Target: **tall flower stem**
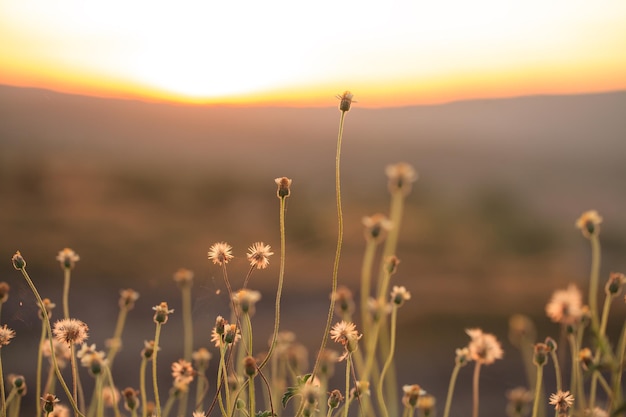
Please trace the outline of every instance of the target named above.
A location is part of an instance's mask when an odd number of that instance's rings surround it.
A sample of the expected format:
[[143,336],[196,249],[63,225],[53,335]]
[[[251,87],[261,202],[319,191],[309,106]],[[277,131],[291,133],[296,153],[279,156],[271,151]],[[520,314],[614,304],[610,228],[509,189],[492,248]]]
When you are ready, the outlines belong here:
[[[0,414],[2,417],[6,417],[7,415],[7,408],[4,383],[3,374],[1,355],[0,356],[0,406],[1,414]],[[0,355],[1,353],[1,348],[0,350]]]
[[64,276],[63,299],[63,310],[65,319],[70,319],[69,310],[69,292],[71,276],[71,268],[64,268]]
[[538,413],[540,400],[541,396],[541,390],[543,375],[543,366],[537,366],[536,382],[535,387],[535,394],[533,408],[532,417],[537,417]]
[[592,324],[592,328],[595,334],[598,330],[599,323],[597,303],[599,275],[600,274],[601,254],[600,243],[598,234],[594,234],[590,236],[591,250],[592,252],[589,291],[589,307],[591,312]]
[[[351,354],[349,354],[346,359],[346,364],[345,385],[345,398],[349,398],[350,396],[350,378],[351,358]],[[346,406],[344,410],[344,417],[348,417],[349,407]]]
[[460,369],[462,365],[460,363],[456,363],[451,375],[449,383],[448,390],[444,412],[443,417],[449,417],[450,410],[454,391],[456,382]]
[[148,359],[142,354],[142,360],[140,366],[140,376],[139,374],[140,382],[139,381],[140,389],[141,403],[142,413],[142,417],[147,417],[147,400],[146,381],[146,377],[145,377]]
[[161,409],[159,393],[158,389],[157,368],[157,358],[159,347],[159,341],[162,323],[158,322],[157,321],[156,326],[154,342],[154,350],[152,360],[152,370],[153,386],[155,402],[156,417],[161,417]]
[[377,386],[377,391],[379,406],[382,412],[383,417],[389,417],[389,412],[388,412],[383,393],[383,387],[385,379],[385,375],[393,362],[393,358],[395,349],[395,345],[397,321],[397,312],[398,308],[396,304],[394,304],[391,314],[390,345],[389,353],[385,362],[382,370],[380,376]]
[[26,270],[23,266],[22,268],[18,268],[21,272],[35,296],[38,302],[42,312],[48,335],[54,369],[58,379],[62,386],[76,415],[84,417],[84,415],[80,412],[74,399],[60,371],[57,361],[53,344],[52,331],[48,314],[40,295],[33,282]]
[[108,366],[111,367],[113,366],[113,362],[118,351],[119,351],[121,344],[122,335],[125,324],[126,319],[128,310],[126,308],[122,307],[119,312],[114,333],[112,340],[111,346],[107,355]]
[[472,417],[478,417],[479,409],[479,382],[481,366],[481,362],[476,361],[473,376],[473,402]]
[[[76,403],[78,400],[78,372],[76,363],[75,348],[73,342],[70,345],[70,360],[72,375],[72,380],[73,380],[72,384],[73,398]],[[54,351],[52,351],[51,355],[54,355]]]
[[377,241],[371,239],[366,242],[366,246],[362,265],[361,276],[360,300],[361,318],[363,325],[363,333],[368,341],[370,336],[368,336],[371,320],[368,308],[368,301],[371,294],[371,285],[372,267],[377,246]]
[[[182,305],[184,348],[184,360],[191,362],[193,349],[193,332],[192,311],[191,284],[181,286],[182,301]],[[180,392],[178,415],[185,416],[187,411],[188,401],[188,391]]]
[[[46,329],[42,314],[42,324],[40,337],[40,341],[38,351],[37,365],[36,384],[36,415],[39,416],[42,414],[42,404],[39,400],[42,396],[41,392],[42,388],[41,385],[42,379],[43,357],[43,343],[45,343]],[[50,354],[54,354],[53,350]]]
[[[341,148],[345,117],[347,110],[342,110],[340,117],[335,166],[335,178],[336,200],[338,223],[338,234],[337,243],[333,268],[331,294],[335,294],[337,289],[339,263],[340,259],[344,230],[342,204],[341,202],[340,171]],[[313,381],[319,368],[323,352],[326,346],[334,312],[334,308],[335,302],[331,300],[328,312],[326,325],[323,335],[321,346],[318,352],[315,364],[309,381]]]

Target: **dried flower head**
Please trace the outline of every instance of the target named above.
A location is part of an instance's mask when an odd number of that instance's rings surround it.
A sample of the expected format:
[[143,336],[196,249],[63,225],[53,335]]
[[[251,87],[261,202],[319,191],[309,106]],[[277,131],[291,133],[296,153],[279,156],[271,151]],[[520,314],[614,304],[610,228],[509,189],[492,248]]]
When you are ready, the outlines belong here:
[[192,353],[192,357],[194,364],[197,369],[205,369],[208,367],[210,359],[212,358],[212,354],[206,348],[202,347]]
[[71,318],[57,321],[54,325],[53,332],[54,336],[59,342],[63,342],[69,345],[74,344],[82,344],[88,337],[89,328],[83,321]]
[[81,348],[76,355],[81,361],[81,366],[88,368],[89,371],[93,376],[102,374],[107,363],[104,351],[97,351],[95,344],[90,345],[82,344]]
[[277,195],[279,199],[283,199],[290,196],[290,189],[292,182],[292,180],[286,177],[275,178],[275,183],[276,183],[278,187],[277,191]]
[[56,403],[60,401],[55,395],[49,393],[44,395],[41,399],[43,402],[43,410],[47,413],[51,413],[54,411]]
[[56,258],[60,263],[62,269],[72,269],[75,267],[75,263],[80,260],[79,255],[75,253],[71,248],[65,248],[59,252]]
[[369,297],[367,304],[368,310],[372,316],[372,319],[376,322],[390,313],[393,307],[385,300],[381,300],[377,298]]
[[394,255],[387,257],[385,260],[384,266],[385,270],[389,275],[394,275],[397,271],[398,265],[401,261]]
[[350,394],[351,399],[355,399],[359,398],[364,395],[370,396],[368,395],[372,394],[370,392],[370,382],[368,381],[356,381],[355,386],[355,387],[351,389]]
[[614,297],[619,295],[621,293],[622,287],[626,282],[626,276],[622,273],[611,272],[609,278],[605,287],[606,294]]
[[173,308],[169,310],[167,302],[161,302],[160,304],[152,308],[155,312],[153,319],[154,323],[165,324],[168,320],[168,315],[174,312]]
[[330,335],[332,340],[343,345],[345,349],[345,353],[339,358],[339,362],[348,356],[347,355],[355,351],[358,347],[358,341],[362,336],[356,329],[356,324],[350,322],[343,321],[336,323],[330,331]]
[[214,344],[218,348],[228,344],[234,344],[241,339],[241,334],[239,328],[234,324],[230,324],[220,316],[218,316],[218,320],[216,320],[216,327],[213,328],[211,334],[211,340]]
[[548,360],[548,356],[550,349],[545,343],[535,343],[534,348],[533,363],[537,366],[544,366]]
[[120,391],[115,388],[110,386],[106,386],[102,388],[102,401],[106,407],[112,408],[116,406],[120,399]]
[[172,372],[172,377],[174,378],[174,382],[177,383],[190,384],[193,380],[196,374],[193,368],[191,363],[183,359],[179,359],[177,362],[173,362],[171,366]]
[[399,307],[403,305],[405,301],[411,300],[411,295],[409,291],[403,286],[393,286],[391,294],[391,302]]
[[[147,359],[148,360],[152,359],[155,349],[155,342],[156,341],[153,340],[149,341],[144,341],[144,349],[142,349],[141,354],[142,357]],[[157,349],[158,351],[162,348],[158,347]]]
[[269,257],[274,254],[271,250],[270,245],[266,245],[262,242],[256,242],[248,248],[247,258],[252,268],[263,269],[267,268],[269,264]]
[[128,311],[134,308],[135,303],[140,295],[138,292],[132,289],[120,289],[119,307]]
[[391,193],[401,192],[405,196],[411,192],[412,183],[416,181],[418,177],[417,173],[413,167],[410,164],[401,162],[393,165],[388,165],[386,168],[386,174],[388,178],[388,188]]
[[430,394],[425,393],[419,396],[417,400],[417,408],[421,411],[421,415],[425,417],[433,416],[435,408],[436,400],[434,396]]
[[582,305],[582,294],[575,284],[570,284],[566,290],[559,290],[555,291],[545,309],[547,316],[554,322],[566,325],[572,325],[580,322],[583,314]]
[[366,216],[362,218],[362,222],[365,227],[365,237],[368,242],[370,240],[378,242],[382,241],[386,233],[392,229],[393,224],[385,215],[377,213],[371,216]]
[[256,375],[257,371],[257,362],[255,358],[251,356],[246,356],[243,360],[243,367],[245,375],[246,375],[250,378],[254,377]]
[[20,270],[25,268],[26,266],[26,262],[24,258],[22,256],[19,250],[12,256],[12,263],[15,269]]
[[412,385],[406,385],[402,386],[403,394],[402,402],[405,407],[416,408],[420,396],[426,393],[418,384],[414,384]]
[[3,281],[4,282],[0,282],[0,304],[4,303],[8,300],[10,288],[9,284]]
[[556,341],[552,338],[547,336],[544,342],[548,349],[548,352],[554,352],[556,351],[558,346]]
[[243,313],[253,315],[255,311],[255,306],[257,302],[261,299],[261,293],[254,290],[242,289],[233,294],[233,298],[232,299],[236,307]]
[[463,348],[457,348],[455,352],[455,364],[462,366],[466,366],[465,365],[472,360],[468,346]]
[[603,220],[596,210],[590,210],[585,212],[577,219],[576,223],[576,227],[580,229],[584,237],[589,238],[594,235],[598,235],[600,231],[600,225]]
[[342,394],[338,389],[335,389],[330,392],[329,391],[328,405],[329,409],[334,409],[338,407],[340,403],[344,401],[344,398]]
[[558,413],[566,413],[568,409],[572,406],[574,402],[574,398],[569,391],[559,391],[556,393],[551,394],[549,400],[549,404],[554,405],[555,409]]
[[23,396],[27,395],[27,387],[24,375],[10,374],[7,377],[8,383],[13,387],[18,395]]
[[232,247],[224,242],[218,242],[211,246],[208,252],[208,259],[212,261],[215,264],[220,265],[224,265],[228,263],[233,257],[232,252]]
[[173,279],[177,283],[179,287],[191,286],[193,282],[194,273],[190,270],[185,268],[180,268],[174,273]]
[[140,392],[130,387],[126,387],[122,392],[122,396],[124,397],[124,408],[129,411],[138,410],[140,403],[138,396]]
[[352,292],[348,287],[344,286],[339,286],[335,292],[331,294],[331,300],[337,304],[337,311],[341,312],[342,317],[345,317],[345,315],[351,315],[355,309],[355,305]]
[[[49,319],[52,317],[52,311],[56,306],[56,304],[52,302],[49,298],[43,298],[42,303]],[[38,302],[37,304],[39,308],[38,313],[38,317],[42,320],[43,320],[43,316],[41,308],[41,307]]]
[[471,359],[479,363],[487,365],[495,362],[495,360],[503,358],[503,351],[499,342],[495,336],[487,333],[483,333],[481,329],[476,328],[474,329],[467,329],[466,333],[470,336],[471,340],[468,346]]
[[303,373],[307,369],[309,365],[308,360],[308,350],[302,343],[296,342],[289,345],[284,354],[284,355],[290,367],[294,372],[299,373]]
[[579,350],[578,358],[581,363],[582,368],[585,370],[589,370],[593,368],[594,366],[594,358],[592,353],[590,349],[588,348],[584,348]]
[[346,90],[345,92],[340,95],[335,96],[340,100],[339,109],[342,112],[346,112],[350,110],[352,102],[357,102],[353,100],[354,95],[349,91]]
[[11,339],[15,337],[15,331],[7,327],[7,325],[6,324],[1,327],[0,328],[0,348],[9,344]]
[[[71,351],[69,346],[67,343],[58,341],[57,339],[53,339],[52,342],[57,363],[60,368],[64,368],[67,364],[71,357]],[[43,357],[49,358],[51,364],[52,362],[51,353],[50,340],[46,338],[41,343],[41,349]]]
[[513,389],[506,392],[506,396],[508,401],[507,406],[507,415],[511,417],[523,416],[527,414],[531,404],[533,400],[533,394],[528,390],[524,387],[517,387]]

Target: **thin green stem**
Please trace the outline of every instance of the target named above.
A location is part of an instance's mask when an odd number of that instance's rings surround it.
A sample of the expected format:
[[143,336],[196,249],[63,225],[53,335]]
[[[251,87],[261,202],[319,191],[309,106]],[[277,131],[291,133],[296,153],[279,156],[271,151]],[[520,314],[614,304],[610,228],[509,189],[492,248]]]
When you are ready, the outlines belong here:
[[[42,324],[41,328],[40,341],[38,349],[37,365],[36,384],[36,415],[39,416],[42,414],[42,405],[40,400],[39,400],[42,396],[42,389],[41,385],[42,379],[43,357],[43,343],[45,343],[46,328],[42,317]],[[55,354],[52,351],[51,354]]]
[[[339,264],[342,245],[344,228],[343,219],[343,215],[341,199],[340,174],[341,146],[346,111],[342,111],[340,117],[336,156],[335,171],[336,200],[338,223],[338,234],[337,243],[333,268],[331,294],[335,294],[337,288]],[[313,381],[319,368],[323,352],[326,346],[334,312],[334,308],[335,302],[331,300],[328,312],[326,324],[320,348],[318,352],[317,357],[311,376],[310,381]]]
[[113,337],[111,341],[111,346],[107,354],[107,358],[108,366],[112,368],[115,357],[121,346],[122,335],[128,311],[126,307],[121,307],[118,315],[115,328]]
[[203,405],[205,393],[206,371],[206,366],[201,366],[197,371],[197,380],[196,391],[194,411],[200,411],[204,409],[204,403]]
[[[70,360],[72,376],[72,386],[73,398],[74,402],[78,402],[77,396],[78,398],[78,374],[76,360],[74,343],[70,343],[70,351],[71,353]],[[54,351],[52,351],[51,356],[54,356]]]
[[591,314],[593,331],[596,333],[598,329],[598,310],[597,305],[598,287],[601,259],[601,254],[599,236],[596,234],[592,234],[590,238],[592,253],[590,278],[589,295],[589,306]]
[[377,394],[380,408],[382,412],[383,417],[389,417],[389,415],[385,401],[383,393],[384,378],[393,361],[393,358],[395,350],[395,345],[397,321],[397,314],[398,306],[395,304],[393,304],[393,308],[391,314],[390,346],[389,353],[387,357],[380,375],[379,381],[377,385]]
[[152,370],[153,386],[155,402],[155,409],[157,417],[161,417],[161,407],[159,393],[158,389],[157,366],[157,358],[159,347],[159,341],[162,323],[158,322],[157,321],[156,326],[154,344],[154,349],[152,357]]
[[182,297],[182,311],[183,321],[184,343],[184,359],[189,362],[192,360],[193,344],[193,328],[192,313],[191,290],[191,283],[183,285],[181,289]]
[[457,377],[461,367],[460,363],[456,363],[451,375],[449,383],[448,390],[444,412],[443,417],[449,417],[450,410]]
[[[1,415],[2,417],[6,417],[7,413],[6,412],[6,401],[3,374],[1,355],[0,356],[0,407]],[[0,352],[1,354],[1,350],[0,348]]]
[[255,389],[253,376],[249,378],[248,388],[248,392],[249,416],[254,417],[255,415],[255,410],[256,406],[255,401]]
[[473,376],[473,402],[472,417],[478,417],[479,409],[479,382],[481,366],[481,362],[475,362],[475,366]]
[[543,366],[537,366],[537,371],[535,389],[535,395],[534,399],[532,417],[537,417],[538,413],[540,400],[541,396],[543,373]]
[[577,399],[577,405],[581,411],[585,409],[585,401],[583,385],[581,374],[580,364],[578,360],[578,344],[576,336],[573,334],[569,334],[568,338],[569,340],[571,352],[572,369],[571,374],[571,390],[576,393],[575,395]]
[[361,272],[360,304],[361,310],[361,317],[363,328],[363,333],[365,336],[366,340],[369,340],[369,327],[371,323],[371,319],[368,307],[368,302],[371,295],[371,286],[372,268],[377,246],[376,240],[372,239],[368,239],[366,242],[366,246],[364,254]]
[[[350,353],[346,359],[346,365],[345,386],[345,398],[349,398],[350,392],[350,370],[351,360],[351,356]],[[349,407],[345,407],[344,412],[344,417],[348,417]]]
[[608,321],[608,318],[610,310],[610,306],[613,298],[611,294],[607,294],[604,302],[603,309],[598,337],[598,342],[602,348],[603,339],[605,335]]
[[553,360],[555,370],[556,386],[556,391],[558,392],[563,390],[562,387],[562,379],[560,367],[558,359],[558,355],[557,355],[555,350],[551,350],[551,356]]
[[142,360],[140,366],[140,376],[139,374],[140,382],[140,393],[141,399],[142,417],[147,417],[147,404],[146,381],[146,377],[145,377],[148,359],[142,355]]
[[64,278],[63,297],[62,302],[63,300],[63,310],[65,319],[70,319],[69,310],[69,292],[71,276],[71,268],[64,268]]

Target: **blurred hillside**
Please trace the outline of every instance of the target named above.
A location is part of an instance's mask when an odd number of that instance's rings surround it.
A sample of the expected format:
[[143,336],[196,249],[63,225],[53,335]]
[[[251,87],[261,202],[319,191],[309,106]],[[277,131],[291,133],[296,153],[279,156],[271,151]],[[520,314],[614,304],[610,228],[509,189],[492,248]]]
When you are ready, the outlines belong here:
[[[115,314],[118,289],[132,287],[141,292],[135,325],[151,318],[150,307],[165,299],[176,309],[179,301],[171,275],[181,266],[196,271],[195,310],[198,332],[206,332],[216,315],[228,307],[216,290],[223,288],[219,271],[205,259],[209,246],[218,241],[230,242],[237,256],[229,272],[236,288],[247,270],[244,252],[251,243],[261,240],[279,249],[278,208],[274,178],[286,175],[294,180],[287,213],[287,259],[285,293],[286,328],[297,328],[300,319],[320,317],[303,341],[315,343],[323,328],[336,239],[334,168],[338,113],[330,97],[328,109],[202,107],[85,97],[3,86],[0,92],[0,252],[5,257],[0,276],[17,289],[10,301],[19,314],[9,317],[14,326],[38,332],[29,293],[8,259],[19,248],[44,295],[61,300],[62,273],[55,260],[57,252],[68,245],[81,255],[72,286],[72,310],[83,312],[84,321]],[[626,229],[624,181],[626,177],[626,92],[590,95],[531,97],[388,109],[361,109],[357,103],[347,116],[342,154],[342,188],[346,226],[340,280],[356,292],[363,246],[361,217],[389,209],[384,166],[401,161],[412,163],[421,175],[408,200],[398,256],[402,262],[395,282],[410,289],[414,299],[401,315],[405,326],[419,328],[422,335],[436,335],[449,344],[444,352],[426,342],[431,356],[451,359],[454,348],[466,343],[465,326],[485,326],[477,318],[502,330],[510,313],[523,312],[543,321],[543,307],[553,290],[574,281],[584,288],[589,265],[588,244],[573,226],[580,213],[593,207],[603,215],[603,274],[625,270]],[[251,286],[262,291],[270,328],[278,261],[275,256],[270,269],[255,274]],[[112,332],[113,321],[103,331],[92,340],[97,344]],[[406,352],[412,351],[411,338],[398,348]],[[136,334],[137,340],[150,339],[150,325],[146,335]]]

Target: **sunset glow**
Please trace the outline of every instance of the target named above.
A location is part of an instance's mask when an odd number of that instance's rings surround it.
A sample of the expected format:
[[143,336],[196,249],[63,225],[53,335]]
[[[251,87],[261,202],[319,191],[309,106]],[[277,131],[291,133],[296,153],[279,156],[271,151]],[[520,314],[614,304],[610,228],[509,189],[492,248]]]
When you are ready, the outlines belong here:
[[81,2],[74,0],[8,0],[0,3],[0,84],[42,87],[66,92],[141,99],[230,104],[321,105],[333,94],[348,89],[357,92],[361,102],[370,107],[443,102],[460,99],[555,93],[575,93],[626,89],[626,1],[602,0],[595,2],[576,0],[546,2],[538,0],[507,2],[497,0],[417,2],[320,1],[309,3],[284,1],[258,2],[133,1]]

